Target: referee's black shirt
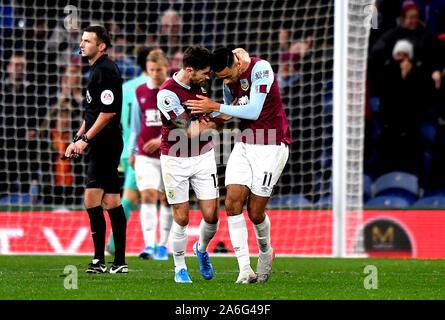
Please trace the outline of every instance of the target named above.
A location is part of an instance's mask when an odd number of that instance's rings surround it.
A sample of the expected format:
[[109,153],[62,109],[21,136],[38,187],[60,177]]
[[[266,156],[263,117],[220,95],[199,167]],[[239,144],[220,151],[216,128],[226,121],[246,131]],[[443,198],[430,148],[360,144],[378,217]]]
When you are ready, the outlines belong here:
[[106,113],[116,113],[109,123],[93,138],[93,142],[107,138],[107,140],[122,136],[122,131],[120,122],[122,106],[122,80],[120,72],[116,64],[104,54],[95,61],[90,70],[90,75],[87,87],[86,96],[84,100],[84,113],[85,127],[86,133],[92,127],[101,112]]

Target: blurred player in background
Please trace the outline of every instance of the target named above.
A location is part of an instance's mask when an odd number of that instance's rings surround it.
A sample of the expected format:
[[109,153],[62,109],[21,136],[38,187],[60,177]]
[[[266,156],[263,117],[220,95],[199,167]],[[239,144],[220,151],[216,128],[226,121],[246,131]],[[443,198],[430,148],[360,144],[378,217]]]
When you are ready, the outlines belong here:
[[[157,101],[156,97],[160,87],[168,77],[168,60],[166,54],[160,49],[153,49],[147,57],[147,72],[151,80],[137,87],[131,117],[131,134],[129,146],[129,161],[131,166],[135,168],[136,174],[136,183],[141,195],[141,202],[140,219],[146,248],[138,255],[142,259],[168,260],[167,243],[173,219],[173,211],[167,201],[162,179],[160,158],[161,130],[162,124],[160,111],[157,107]],[[158,223],[157,208],[158,198],[160,202],[160,238],[155,252],[156,231]]]
[[217,173],[215,155],[211,141],[200,141],[200,134],[209,129],[217,128],[215,121],[210,121],[205,124],[189,115],[186,104],[187,100],[196,99],[196,95],[202,95],[209,94],[210,66],[211,53],[208,49],[200,47],[189,47],[184,54],[182,69],[162,85],[157,97],[157,105],[162,114],[161,168],[168,202],[173,205],[174,219],[171,231],[171,243],[175,267],[175,281],[181,283],[191,283],[185,260],[185,255],[187,244],[187,228],[189,221],[189,185],[193,188],[198,199],[203,218],[200,224],[200,234],[199,239],[193,246],[194,251],[198,258],[201,275],[208,280],[213,279],[213,270],[207,250],[208,244],[218,230],[219,216]]
[[[227,163],[225,181],[227,188],[227,194],[225,203],[228,216],[229,233],[238,262],[241,271],[235,283],[266,282],[270,276],[274,254],[270,239],[270,220],[265,212],[265,208],[274,186],[278,180],[287,161],[289,153],[288,146],[291,141],[288,121],[282,103],[276,78],[271,66],[267,61],[252,57],[248,70],[242,70],[238,59],[234,53],[226,48],[218,48],[214,53],[212,64],[212,69],[219,78],[223,79],[224,104],[219,104],[204,96],[198,95],[198,99],[186,101],[188,108],[195,114],[218,112],[242,119],[241,126],[242,133],[238,138]],[[246,222],[242,213],[243,207],[247,200],[247,212],[253,224],[259,248],[259,255],[256,275],[252,269],[250,263]],[[229,105],[235,101],[238,105]]]
[[115,249],[115,259],[109,270],[110,273],[128,273],[128,267],[125,261],[126,231],[126,219],[120,199],[120,192],[121,186],[118,171],[118,167],[123,146],[121,125],[122,97],[122,81],[119,69],[106,53],[111,46],[110,36],[103,26],[89,26],[84,30],[80,47],[82,57],[87,58],[91,66],[84,104],[84,120],[73,141],[66,149],[65,156],[71,158],[83,153],[87,147],[88,171],[84,202],[90,219],[91,231],[95,249],[94,258],[87,268],[86,273],[105,273],[107,269],[105,262],[105,244],[106,224],[103,209],[108,211],[114,235]]
[[[122,154],[120,159],[120,163],[123,169],[125,177],[122,198],[122,204],[127,222],[129,220],[131,213],[138,204],[140,196],[136,182],[135,173],[134,169],[128,163],[129,155],[128,148],[131,130],[131,112],[135,107],[133,104],[135,97],[135,91],[138,86],[149,81],[150,79],[147,72],[147,57],[151,49],[143,47],[138,50],[137,62],[143,72],[136,78],[127,81],[123,83],[122,88],[123,94],[121,124],[122,128],[124,145]],[[113,233],[111,233],[107,248],[107,252],[114,256],[115,251],[114,238]]]

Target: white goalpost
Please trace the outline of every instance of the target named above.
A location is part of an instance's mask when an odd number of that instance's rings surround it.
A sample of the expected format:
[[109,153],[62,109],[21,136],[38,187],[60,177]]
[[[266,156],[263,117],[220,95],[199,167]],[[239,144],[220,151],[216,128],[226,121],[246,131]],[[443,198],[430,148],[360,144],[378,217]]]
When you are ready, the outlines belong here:
[[347,1],[335,0],[334,29],[334,75],[333,98],[333,250],[333,256],[342,257],[357,254],[362,250],[362,236],[360,229],[360,223],[362,219],[363,197],[363,153],[364,125],[366,89],[366,74],[369,30],[371,26],[369,19],[369,7],[374,5],[374,0],[351,0]]

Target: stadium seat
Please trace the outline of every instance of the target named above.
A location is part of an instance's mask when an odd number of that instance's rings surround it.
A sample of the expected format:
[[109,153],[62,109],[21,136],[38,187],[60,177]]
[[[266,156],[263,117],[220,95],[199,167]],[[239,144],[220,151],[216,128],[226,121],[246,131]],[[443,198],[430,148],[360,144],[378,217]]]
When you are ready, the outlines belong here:
[[389,195],[381,195],[367,201],[364,206],[369,209],[370,208],[392,208],[399,209],[406,208],[410,207],[410,202],[408,199],[401,197],[403,196]]
[[316,207],[325,209],[326,208],[332,208],[333,202],[333,198],[331,193],[320,198],[315,205]]
[[291,196],[290,194],[291,199],[290,202],[292,207],[308,207],[312,206],[312,203],[306,198],[300,195],[296,194],[292,194]]
[[435,125],[433,124],[425,123],[421,125],[420,129],[421,135],[425,143],[429,144],[430,145],[435,145],[437,138],[437,129]]
[[30,205],[31,203],[31,196],[28,194],[10,194],[10,195],[3,197],[0,200],[0,204],[15,205]]
[[[314,206],[323,209],[329,209],[333,208],[333,195],[331,194],[327,194],[319,199]],[[358,197],[355,197],[347,196],[347,206],[351,206],[355,207],[360,206],[362,205]]]
[[443,195],[431,195],[433,196],[429,196],[423,197],[416,201],[412,206],[416,208],[435,208],[433,209],[440,208],[445,208],[445,196]]
[[378,114],[380,111],[380,98],[378,96],[374,96],[369,98],[369,103],[371,110],[372,113],[374,114]]
[[364,174],[363,179],[363,198],[365,202],[372,198],[373,194],[372,190],[373,184],[373,182],[371,176]]
[[309,200],[302,196],[297,194],[293,194],[289,195],[277,196],[270,199],[268,203],[268,206],[272,208],[282,208],[287,207],[285,208],[304,207],[308,207],[312,206],[312,204]]
[[418,199],[419,195],[419,190],[418,177],[412,174],[404,172],[398,171],[394,171],[382,175],[376,179],[374,183],[375,190],[375,196],[388,195],[399,196],[408,200],[412,204]]

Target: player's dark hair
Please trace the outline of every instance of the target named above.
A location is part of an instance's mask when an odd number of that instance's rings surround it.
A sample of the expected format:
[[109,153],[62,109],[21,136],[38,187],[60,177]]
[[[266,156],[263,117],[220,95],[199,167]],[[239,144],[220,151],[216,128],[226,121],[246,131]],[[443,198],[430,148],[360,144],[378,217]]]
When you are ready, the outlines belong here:
[[140,65],[141,70],[145,70],[146,68],[146,61],[149,54],[152,49],[153,48],[146,47],[142,47],[138,49],[137,56],[137,63],[139,67]]
[[226,68],[227,67],[231,68],[234,62],[234,56],[233,52],[229,49],[225,47],[221,47],[214,50],[211,61],[211,69],[215,72],[220,72]]
[[183,68],[191,67],[196,70],[202,70],[210,66],[212,53],[206,48],[197,46],[191,46],[185,50],[183,58]]
[[96,35],[98,40],[98,44],[103,43],[105,43],[106,46],[105,51],[112,47],[111,40],[111,38],[108,32],[105,27],[98,25],[91,25],[84,29],[84,32],[94,32]]

